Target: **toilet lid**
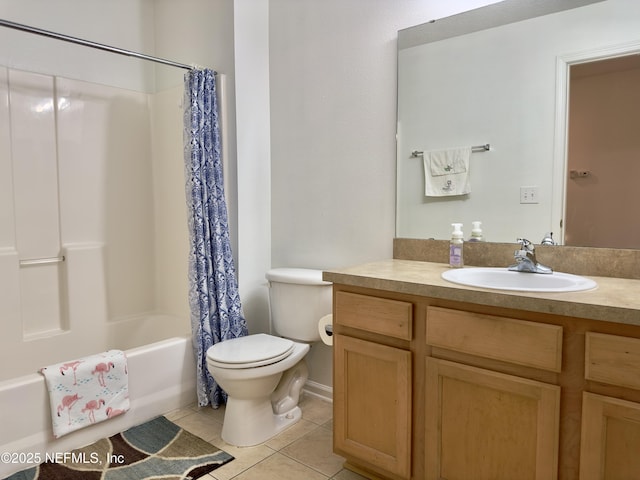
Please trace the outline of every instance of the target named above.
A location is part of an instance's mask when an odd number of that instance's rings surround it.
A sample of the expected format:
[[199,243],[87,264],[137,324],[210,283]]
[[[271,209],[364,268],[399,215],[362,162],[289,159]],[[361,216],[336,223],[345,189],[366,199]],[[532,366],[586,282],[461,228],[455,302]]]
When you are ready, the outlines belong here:
[[261,366],[277,362],[290,355],[294,347],[294,342],[288,339],[265,334],[255,334],[228,340],[218,343],[209,348],[207,352],[208,359],[219,365],[223,365],[229,368],[244,368]]

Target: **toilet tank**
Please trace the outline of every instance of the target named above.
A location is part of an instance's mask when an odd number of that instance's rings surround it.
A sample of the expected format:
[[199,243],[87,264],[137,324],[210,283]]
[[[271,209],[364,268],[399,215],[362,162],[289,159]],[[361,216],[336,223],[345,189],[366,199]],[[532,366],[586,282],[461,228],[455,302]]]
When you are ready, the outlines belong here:
[[268,271],[265,276],[269,282],[269,300],[272,326],[276,334],[288,338],[305,342],[319,341],[318,322],[323,316],[332,313],[332,284],[322,280],[322,270],[299,268],[276,268]]

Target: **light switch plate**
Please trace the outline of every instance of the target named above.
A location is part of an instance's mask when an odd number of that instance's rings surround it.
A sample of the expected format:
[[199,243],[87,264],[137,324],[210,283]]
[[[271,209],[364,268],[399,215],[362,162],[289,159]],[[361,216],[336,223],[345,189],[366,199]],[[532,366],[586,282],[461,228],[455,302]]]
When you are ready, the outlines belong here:
[[539,204],[539,191],[537,186],[520,186],[520,204]]

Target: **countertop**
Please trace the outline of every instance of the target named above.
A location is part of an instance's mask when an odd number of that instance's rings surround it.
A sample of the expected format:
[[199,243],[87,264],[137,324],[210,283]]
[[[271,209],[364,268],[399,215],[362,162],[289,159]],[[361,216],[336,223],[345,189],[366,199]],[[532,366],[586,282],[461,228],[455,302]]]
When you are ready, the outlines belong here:
[[640,326],[640,280],[621,278],[590,276],[599,285],[596,289],[578,292],[550,293],[507,291],[470,287],[451,283],[441,278],[441,273],[450,268],[447,264],[409,260],[390,259],[343,268],[323,271],[323,279],[334,283],[347,285],[470,303],[528,311],[545,313]]

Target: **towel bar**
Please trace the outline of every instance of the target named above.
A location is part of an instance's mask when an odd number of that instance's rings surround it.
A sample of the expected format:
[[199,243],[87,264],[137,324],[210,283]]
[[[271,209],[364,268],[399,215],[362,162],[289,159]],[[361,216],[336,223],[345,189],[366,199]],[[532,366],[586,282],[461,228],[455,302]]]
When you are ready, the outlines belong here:
[[[489,151],[490,149],[490,144],[486,143],[488,144],[480,145],[471,147],[473,153],[474,152],[482,152]],[[411,152],[411,156],[412,158],[421,156],[425,153],[422,151],[415,150]]]

